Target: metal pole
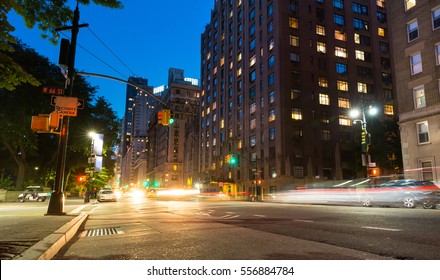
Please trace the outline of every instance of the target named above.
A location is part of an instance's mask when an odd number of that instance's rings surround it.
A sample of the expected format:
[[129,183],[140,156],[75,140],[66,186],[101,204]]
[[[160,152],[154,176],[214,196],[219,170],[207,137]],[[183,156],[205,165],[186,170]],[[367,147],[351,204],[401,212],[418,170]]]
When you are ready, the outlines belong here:
[[[70,117],[66,116],[63,116],[60,136],[59,141],[57,165],[56,172],[56,176],[48,207],[47,215],[65,215],[64,206],[65,197],[63,192],[64,184],[65,168],[67,149]],[[75,75],[74,65],[76,49],[77,38],[79,27],[83,27],[88,26],[84,24],[80,26],[79,23],[79,15],[78,2],[74,11],[73,26],[71,27],[64,27],[57,30],[62,30],[71,29],[72,34],[71,43],[69,51],[68,64],[68,74],[66,83],[66,87],[68,96],[73,96],[73,83]]]
[[[365,152],[366,172],[366,176],[368,179],[369,175],[369,166],[370,162],[368,148],[368,143],[365,143],[366,147]],[[364,109],[363,107],[362,112],[362,132],[365,132],[365,137],[368,137],[367,127],[367,123]]]

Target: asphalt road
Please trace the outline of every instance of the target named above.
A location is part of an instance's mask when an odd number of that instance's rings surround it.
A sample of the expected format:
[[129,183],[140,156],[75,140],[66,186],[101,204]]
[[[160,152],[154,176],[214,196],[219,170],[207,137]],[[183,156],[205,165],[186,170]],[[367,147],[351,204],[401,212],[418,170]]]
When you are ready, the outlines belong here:
[[301,205],[262,202],[208,201],[165,201],[143,198],[137,200],[133,198],[125,198],[117,202],[100,203],[88,211],[89,217],[77,235],[53,259],[128,260],[232,260],[237,259],[282,260],[397,259],[436,260],[440,259],[440,210],[393,208],[368,208],[347,206]]

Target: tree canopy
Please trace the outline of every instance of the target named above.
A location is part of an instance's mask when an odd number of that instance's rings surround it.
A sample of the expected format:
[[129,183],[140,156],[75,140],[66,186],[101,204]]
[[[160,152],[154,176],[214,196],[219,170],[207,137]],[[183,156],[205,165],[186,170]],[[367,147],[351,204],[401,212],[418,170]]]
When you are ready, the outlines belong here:
[[[47,187],[52,180],[56,164],[58,143],[58,136],[53,134],[36,134],[31,129],[31,120],[32,116],[51,113],[54,109],[51,105],[50,96],[41,92],[39,87],[24,83],[11,90],[0,87],[0,178],[14,178],[17,189],[21,189],[24,183],[37,183]],[[117,144],[117,136],[119,121],[115,113],[104,97],[95,97],[96,88],[91,86],[82,76],[75,78],[74,89],[75,95],[80,99],[84,100],[86,105],[84,109],[78,111],[77,117],[72,117],[70,123],[69,143],[67,153],[66,172],[68,176],[85,170],[88,166],[91,140],[88,136],[88,132],[92,130],[97,133],[104,134],[104,166],[110,174],[113,170],[114,156],[112,148]],[[11,58],[23,69],[43,84],[47,85],[63,87],[65,80],[58,67],[25,45],[20,43],[10,45],[14,50],[11,54]]]
[[[13,90],[19,85],[23,83],[28,83],[34,86],[39,86],[41,82],[17,63],[10,54],[14,51],[13,44],[18,44],[12,33],[15,29],[8,20],[8,14],[13,10],[24,19],[25,23],[28,28],[38,27],[41,32],[41,36],[55,44],[59,41],[58,33],[54,29],[66,25],[73,15],[73,11],[68,5],[69,0],[42,0],[38,1],[30,0],[2,0],[0,7],[0,84],[0,88],[5,88],[9,90]],[[78,0],[77,3],[85,5],[92,3],[110,8],[122,8],[122,2],[118,0]]]

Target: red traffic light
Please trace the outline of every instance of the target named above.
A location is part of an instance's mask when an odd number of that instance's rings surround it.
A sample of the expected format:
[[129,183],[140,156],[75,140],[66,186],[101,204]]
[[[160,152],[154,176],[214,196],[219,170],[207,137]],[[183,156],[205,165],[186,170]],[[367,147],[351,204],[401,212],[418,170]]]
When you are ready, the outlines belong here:
[[376,168],[370,168],[369,171],[369,176],[372,177],[376,177],[380,175],[380,170],[377,166]]
[[76,179],[78,183],[85,183],[86,181],[86,176],[82,175],[78,175]]

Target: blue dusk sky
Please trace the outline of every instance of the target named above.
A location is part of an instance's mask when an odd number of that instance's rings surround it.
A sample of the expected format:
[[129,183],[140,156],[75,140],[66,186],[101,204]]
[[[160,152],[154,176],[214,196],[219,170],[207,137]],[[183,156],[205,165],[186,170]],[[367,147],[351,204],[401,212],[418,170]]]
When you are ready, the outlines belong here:
[[[169,68],[179,68],[184,70],[187,77],[200,79],[200,36],[209,22],[214,0],[125,0],[123,9],[111,9],[93,4],[79,6],[80,16],[80,24],[88,23],[89,27],[81,28],[78,35],[78,41],[75,64],[76,71],[112,76],[126,81],[130,75],[147,78],[150,86],[156,87],[167,84]],[[13,35],[17,37],[24,43],[46,57],[54,64],[58,64],[59,48],[48,41],[41,38],[39,28],[27,29],[22,18],[11,12],[8,16],[10,22],[16,29]],[[95,77],[87,77],[88,82],[93,86],[99,86],[97,96],[103,96],[112,104],[112,108],[119,117],[123,117],[125,101],[126,84],[111,80]],[[60,38],[70,38],[70,31],[63,31]],[[75,2],[69,1],[71,8],[75,9]]]

